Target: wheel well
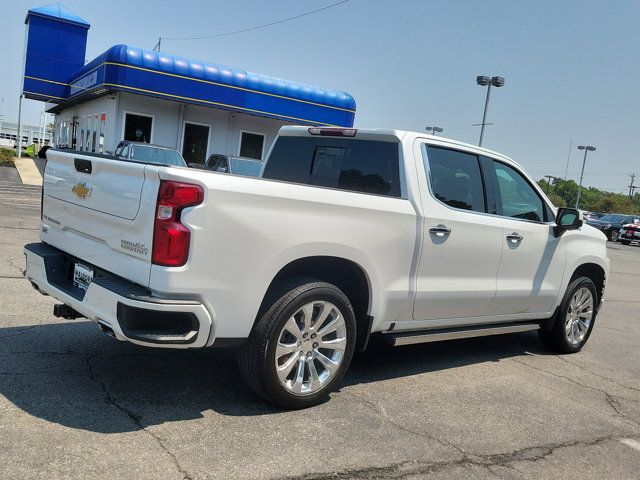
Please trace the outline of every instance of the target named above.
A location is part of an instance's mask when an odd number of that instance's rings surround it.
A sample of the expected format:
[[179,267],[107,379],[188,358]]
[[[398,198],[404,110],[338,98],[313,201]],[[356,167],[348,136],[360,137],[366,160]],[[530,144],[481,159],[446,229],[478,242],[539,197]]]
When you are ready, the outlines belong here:
[[258,319],[266,311],[275,299],[284,293],[291,279],[302,277],[311,277],[335,285],[348,297],[353,307],[356,318],[357,336],[357,348],[361,350],[365,348],[368,341],[372,319],[368,314],[370,299],[370,289],[368,279],[363,269],[352,261],[337,257],[323,256],[314,256],[299,259],[292,262],[281,269],[271,282],[264,297],[258,315]]
[[600,266],[596,264],[592,263],[587,263],[581,265],[575,270],[569,283],[570,283],[575,279],[579,277],[584,276],[590,278],[595,284],[598,296],[598,302],[602,297],[604,292],[605,282],[605,274],[604,269]]

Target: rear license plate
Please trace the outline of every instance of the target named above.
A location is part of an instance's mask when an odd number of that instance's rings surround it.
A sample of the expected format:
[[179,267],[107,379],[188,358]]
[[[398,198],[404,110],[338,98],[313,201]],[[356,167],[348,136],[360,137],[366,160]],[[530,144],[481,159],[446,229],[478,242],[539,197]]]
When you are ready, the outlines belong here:
[[92,280],[94,275],[94,270],[84,265],[79,263],[75,263],[74,267],[73,280],[73,285],[86,291]]

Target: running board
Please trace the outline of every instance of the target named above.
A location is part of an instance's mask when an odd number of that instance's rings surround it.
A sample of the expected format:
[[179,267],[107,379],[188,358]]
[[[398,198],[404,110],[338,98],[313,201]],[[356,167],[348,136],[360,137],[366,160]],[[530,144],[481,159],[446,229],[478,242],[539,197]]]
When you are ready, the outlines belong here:
[[516,323],[500,324],[495,324],[480,326],[475,326],[444,329],[425,330],[409,332],[390,333],[385,335],[392,346],[398,346],[441,341],[504,334],[515,333],[537,330],[541,327],[539,322]]

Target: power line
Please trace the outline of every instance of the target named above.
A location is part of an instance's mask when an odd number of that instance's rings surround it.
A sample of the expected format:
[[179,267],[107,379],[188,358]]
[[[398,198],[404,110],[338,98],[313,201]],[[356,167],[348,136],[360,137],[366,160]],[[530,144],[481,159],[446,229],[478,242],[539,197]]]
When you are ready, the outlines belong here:
[[160,37],[154,49],[157,47],[159,52],[161,40],[178,40],[182,41],[189,40],[197,40],[213,38],[243,33],[268,27],[294,20],[320,12],[346,3],[351,0],[341,0],[341,1],[310,11],[297,15],[278,20],[264,24],[233,31],[216,34],[207,35],[190,37]]

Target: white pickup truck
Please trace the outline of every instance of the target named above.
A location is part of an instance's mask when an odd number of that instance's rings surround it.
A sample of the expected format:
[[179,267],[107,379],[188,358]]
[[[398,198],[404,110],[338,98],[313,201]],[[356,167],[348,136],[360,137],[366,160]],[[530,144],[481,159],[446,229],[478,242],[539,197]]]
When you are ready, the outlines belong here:
[[26,275],[35,288],[60,300],[53,313],[64,318],[86,317],[115,338],[150,347],[185,348],[239,345],[239,367],[250,388],[263,397],[283,407],[298,408],[314,405],[338,385],[357,349],[364,350],[371,334],[381,335],[395,345],[536,330],[545,346],[564,353],[578,352],[589,338],[602,299],[609,267],[604,234],[584,225],[580,211],[555,208],[522,168],[505,156],[481,148],[426,134],[392,130],[286,127],[281,130],[259,179],[194,169],[153,165],[67,150],[48,150],[44,182],[41,242],[24,246],[27,259]]

